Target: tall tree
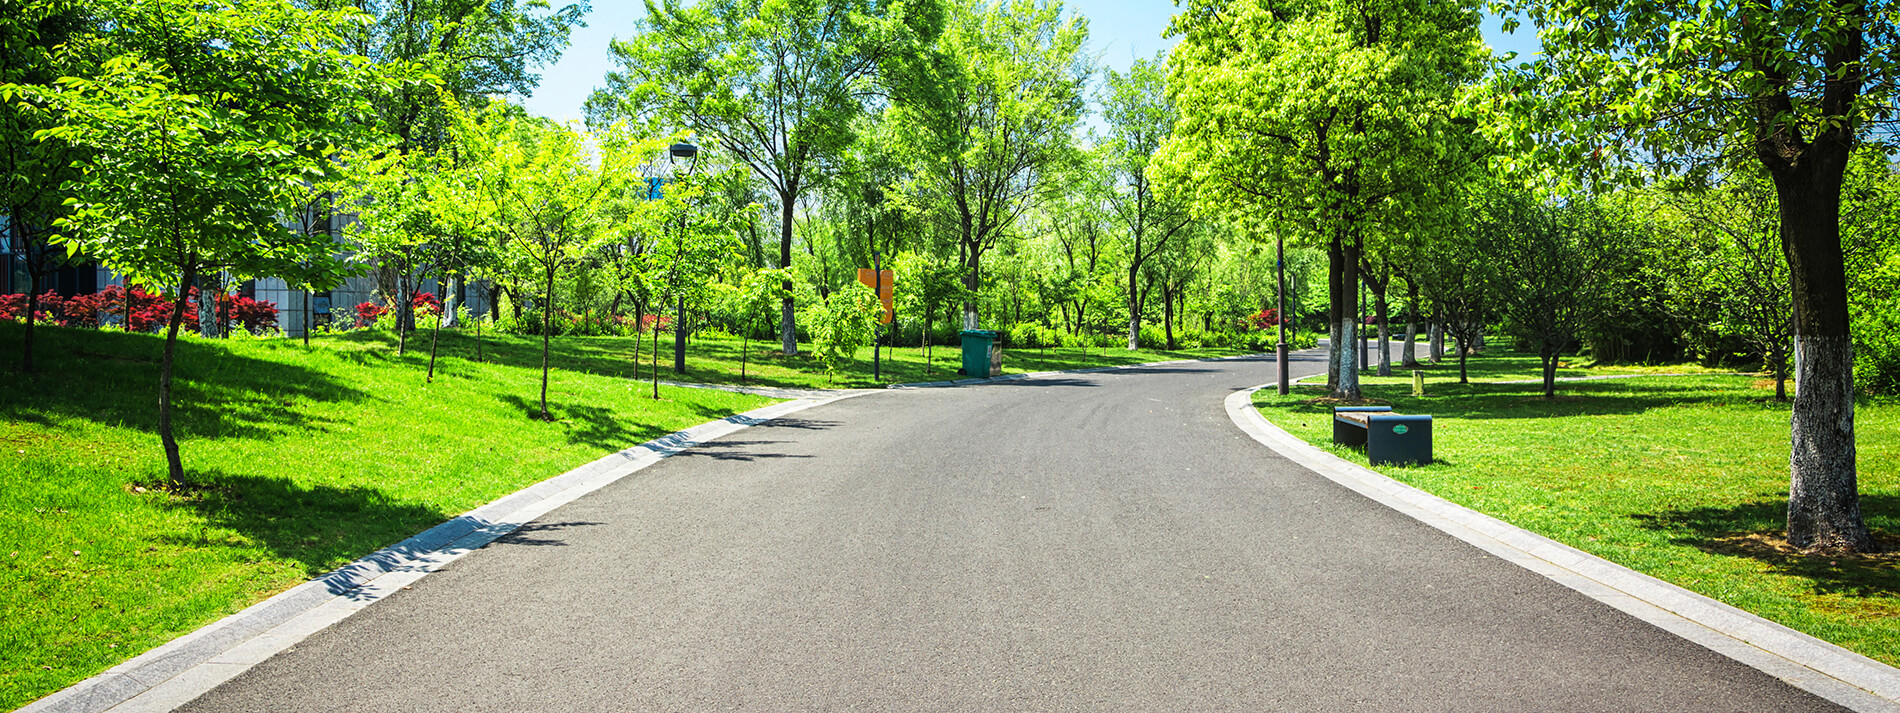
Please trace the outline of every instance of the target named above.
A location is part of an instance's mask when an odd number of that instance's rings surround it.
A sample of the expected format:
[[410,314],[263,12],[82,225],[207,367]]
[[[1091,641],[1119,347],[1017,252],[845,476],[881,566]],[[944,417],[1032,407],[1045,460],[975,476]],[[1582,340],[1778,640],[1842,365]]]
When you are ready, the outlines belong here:
[[1853,353],[1840,220],[1843,178],[1856,147],[1894,119],[1895,98],[1900,95],[1900,56],[1888,51],[1896,35],[1891,7],[1859,0],[1822,0],[1804,3],[1743,2],[1686,4],[1657,0],[1512,0],[1500,9],[1525,12],[1538,28],[1546,56],[1508,77],[1500,98],[1518,109],[1500,134],[1534,166],[1589,166],[1588,175],[1635,179],[1647,171],[1706,173],[1736,159],[1757,161],[1775,186],[1783,252],[1789,264],[1800,362],[1791,421],[1792,440],[1787,535],[1791,544],[1806,550],[1865,551],[1873,546],[1860,506],[1855,466]]
[[1555,370],[1561,351],[1576,341],[1578,334],[1598,312],[1604,298],[1602,288],[1611,256],[1609,249],[1618,237],[1608,218],[1592,204],[1579,201],[1560,206],[1541,204],[1528,195],[1497,191],[1480,206],[1474,228],[1477,250],[1494,263],[1488,293],[1507,330],[1535,347],[1540,358],[1545,399],[1555,399]]
[[[1100,99],[1108,132],[1103,147],[1107,164],[1117,185],[1109,193],[1108,203],[1121,224],[1127,241],[1128,349],[1138,349],[1142,309],[1135,284],[1146,262],[1162,252],[1192,221],[1187,204],[1177,195],[1163,194],[1146,170],[1164,141],[1173,131],[1178,116],[1166,92],[1161,56],[1152,61],[1136,60],[1125,75],[1109,69]],[[1173,349],[1172,323],[1163,324],[1169,335],[1169,349]]]
[[1476,10],[1469,5],[1415,0],[1324,0],[1287,4],[1257,0],[1190,0],[1169,31],[1183,37],[1170,58],[1169,88],[1182,117],[1160,160],[1167,175],[1193,185],[1198,210],[1216,215],[1240,210],[1291,216],[1294,226],[1326,245],[1330,263],[1332,355],[1338,364],[1334,396],[1355,400],[1361,395],[1352,345],[1356,336],[1361,257],[1371,226],[1384,225],[1386,233],[1405,234],[1403,222],[1429,213],[1421,208],[1446,201],[1475,154],[1467,131],[1456,122],[1455,92],[1476,76],[1487,53],[1478,39]]
[[[591,121],[640,120],[681,126],[718,145],[722,153],[747,166],[777,197],[779,216],[778,268],[791,268],[795,209],[806,192],[823,178],[825,165],[854,140],[855,117],[863,112],[881,63],[919,46],[933,33],[936,14],[932,0],[875,3],[864,0],[708,0],[687,7],[673,0],[647,1],[647,17],[632,39],[614,42],[611,52],[619,66],[586,103]],[[780,328],[783,354],[797,354],[795,307],[791,283],[783,285]]]
[[[24,261],[28,279],[21,370],[33,371],[34,330],[44,278],[68,262],[66,251],[53,248],[68,194],[61,185],[77,176],[71,165],[83,156],[78,148],[60,139],[41,140],[37,132],[59,125],[64,118],[53,102],[22,95],[9,102],[0,97],[0,231],[4,231],[4,244]],[[30,86],[42,91],[51,90],[57,77],[77,72],[96,59],[58,50],[89,34],[94,19],[84,3],[68,0],[37,0],[10,4],[0,20],[0,85]]]
[[948,22],[929,54],[890,77],[894,99],[889,114],[913,163],[918,190],[943,202],[936,215],[956,238],[967,291],[963,317],[965,330],[979,326],[975,294],[983,285],[982,258],[1041,196],[1044,174],[1071,157],[1072,135],[1084,111],[1083,90],[1092,71],[1082,50],[1087,40],[1086,20],[1051,0],[956,0],[951,3]]
[[186,479],[170,417],[174,346],[189,289],[200,275],[225,270],[242,275],[264,275],[334,258],[330,239],[287,228],[279,217],[295,211],[305,178],[322,178],[336,169],[331,154],[369,141],[368,100],[389,85],[357,58],[338,51],[342,33],[358,19],[347,13],[308,11],[282,0],[207,3],[199,0],[132,0],[111,6],[98,46],[74,51],[113,51],[96,78],[62,77],[58,93],[8,87],[65,111],[66,121],[43,135],[87,149],[61,240],[138,282],[176,288],[159,374],[159,429],[173,483]]

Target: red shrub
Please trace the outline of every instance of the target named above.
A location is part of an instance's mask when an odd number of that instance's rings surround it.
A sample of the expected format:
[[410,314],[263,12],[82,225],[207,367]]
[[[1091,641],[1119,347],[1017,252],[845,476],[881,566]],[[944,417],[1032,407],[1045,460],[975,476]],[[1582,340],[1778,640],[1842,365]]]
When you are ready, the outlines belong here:
[[356,315],[356,327],[363,328],[373,325],[377,319],[392,312],[389,308],[373,302],[365,302],[357,305],[355,309]]
[[641,317],[640,332],[645,333],[654,331],[656,328],[661,331],[670,331],[672,328],[672,321],[670,317],[664,315],[646,314]]
[[240,295],[220,295],[220,311],[224,319],[241,325],[248,331],[254,334],[260,334],[276,329],[278,325],[278,311],[274,303],[260,301]]
[[411,301],[412,308],[418,315],[439,316],[443,311],[443,305],[433,292],[419,292],[414,294]]
[[1275,328],[1284,321],[1275,309],[1266,308],[1248,318],[1247,326],[1254,330],[1263,331]]

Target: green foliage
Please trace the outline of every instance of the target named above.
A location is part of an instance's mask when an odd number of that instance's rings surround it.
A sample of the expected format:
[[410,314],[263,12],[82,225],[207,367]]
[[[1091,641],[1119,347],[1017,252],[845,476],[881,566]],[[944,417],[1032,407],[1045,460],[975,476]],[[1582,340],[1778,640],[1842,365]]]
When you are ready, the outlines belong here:
[[875,294],[869,288],[853,283],[811,309],[814,338],[818,358],[831,380],[853,360],[858,349],[871,341],[882,307]]
[[[898,63],[885,76],[894,100],[885,115],[894,152],[905,159],[913,177],[903,199],[957,242],[966,287],[974,291],[983,283],[982,259],[1015,224],[1044,188],[1044,174],[1072,158],[1071,136],[1084,111],[1082,94],[1091,70],[1082,51],[1087,39],[1086,21],[1054,3],[1008,0],[985,4],[975,0],[951,0],[946,26],[928,51],[913,61]],[[975,302],[967,301],[965,320],[975,320]]]

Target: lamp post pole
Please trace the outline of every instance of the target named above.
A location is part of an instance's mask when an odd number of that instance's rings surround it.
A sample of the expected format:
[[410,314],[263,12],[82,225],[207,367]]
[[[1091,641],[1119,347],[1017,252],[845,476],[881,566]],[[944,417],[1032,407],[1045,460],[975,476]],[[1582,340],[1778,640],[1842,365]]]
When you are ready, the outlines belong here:
[[[686,217],[683,204],[679,220],[678,237],[676,244],[675,267],[674,271],[677,303],[676,319],[674,326],[674,369],[677,374],[685,373],[686,323],[686,306],[683,287],[679,280],[679,262],[683,254]],[[689,159],[688,178],[696,171],[698,147],[690,143],[682,142],[673,144],[669,148],[669,154],[674,159],[684,158]]]
[[1284,236],[1276,236],[1276,267],[1278,287],[1276,294],[1276,320],[1278,324],[1278,342],[1276,346],[1278,373],[1278,394],[1287,395],[1290,391],[1290,382],[1288,374],[1289,348],[1287,343],[1285,290],[1286,286],[1284,256]]

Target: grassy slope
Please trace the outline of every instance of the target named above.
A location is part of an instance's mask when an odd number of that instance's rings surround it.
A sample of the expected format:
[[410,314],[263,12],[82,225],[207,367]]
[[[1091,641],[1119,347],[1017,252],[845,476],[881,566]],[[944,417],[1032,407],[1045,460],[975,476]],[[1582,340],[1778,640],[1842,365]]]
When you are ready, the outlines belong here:
[[[1440,366],[1422,398],[1411,397],[1409,377],[1367,387],[1367,397],[1389,402],[1399,412],[1434,414],[1435,464],[1420,468],[1377,467],[1380,472],[1458,503],[1887,662],[1900,665],[1900,572],[1895,554],[1853,558],[1796,556],[1775,545],[1784,524],[1789,450],[1787,405],[1772,402],[1772,383],[1751,376],[1705,375],[1559,383],[1559,399],[1546,403],[1537,384],[1498,385],[1446,383]],[[1862,503],[1870,526],[1887,533],[1900,533],[1900,404],[1863,403],[1856,415]],[[1357,463],[1363,455],[1331,445],[1329,407],[1303,404],[1324,392],[1313,385],[1284,398],[1266,389],[1255,400],[1274,424]],[[1507,355],[1473,358],[1474,378],[1528,378],[1535,373],[1535,357]]]
[[151,336],[41,328],[36,374],[16,374],[22,328],[0,322],[0,413],[0,652],[0,711],[18,707],[209,622],[485,502],[599,457],[681,428],[763,405],[770,400],[716,391],[663,388],[661,401],[647,399],[647,386],[623,379],[556,370],[549,395],[558,423],[528,419],[539,391],[539,370],[446,359],[433,385],[422,383],[426,352],[397,358],[386,338],[373,335],[320,339],[308,351],[296,341],[180,342],[176,396],[184,462],[204,489],[181,497],[137,487],[164,479],[164,461],[155,431],[156,360],[163,341]]
[[[798,388],[862,388],[886,384],[959,379],[960,347],[937,345],[931,349],[931,370],[926,373],[923,351],[915,345],[882,349],[882,381],[872,380],[872,348],[860,348],[856,361],[834,379],[829,379],[807,345],[797,357],[782,356],[776,341],[753,340],[743,345],[746,358],[746,384]],[[1232,349],[1152,350],[1062,348],[1058,349],[1004,349],[1004,374],[1236,355],[1250,352]],[[695,338],[688,346],[686,375],[673,373],[671,335],[662,334],[660,342],[660,379],[665,380],[728,384],[740,384],[742,341],[723,336]],[[574,368],[605,374],[650,377],[653,358],[650,335],[638,344],[639,366],[633,364],[635,348],[631,337],[580,337],[560,339]],[[483,343],[491,358],[539,367],[539,338],[504,337]],[[443,352],[473,357],[473,342],[459,334],[444,341]],[[421,336],[421,348],[427,349],[427,335]]]

